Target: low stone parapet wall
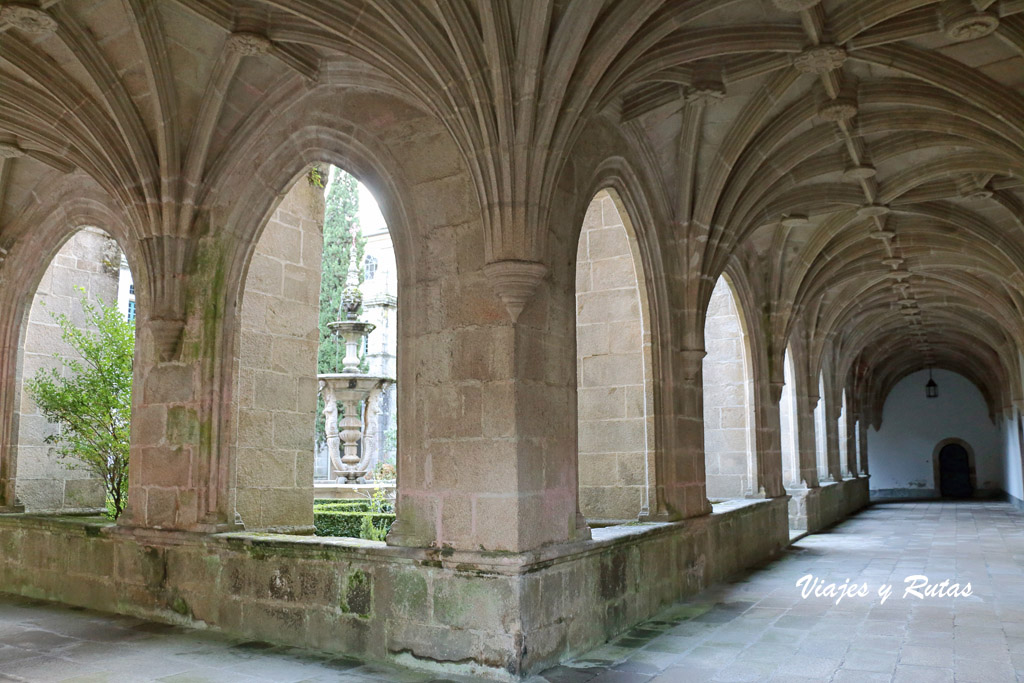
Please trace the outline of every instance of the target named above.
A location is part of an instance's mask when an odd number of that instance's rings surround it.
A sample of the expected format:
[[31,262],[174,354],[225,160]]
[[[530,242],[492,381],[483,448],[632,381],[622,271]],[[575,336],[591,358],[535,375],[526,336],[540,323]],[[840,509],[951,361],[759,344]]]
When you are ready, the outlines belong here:
[[868,477],[858,477],[843,480],[839,482],[824,482],[817,488],[791,490],[790,511],[790,524],[791,528],[812,533],[826,528],[840,521],[869,504]]
[[788,543],[786,498],[716,504],[713,514],[676,523],[648,523],[596,529],[592,540],[519,554],[401,548],[370,541],[249,533],[205,534],[131,529],[92,519],[0,514],[0,591],[174,623],[213,628],[244,638],[510,680],[541,669],[600,644],[678,600],[781,551]]

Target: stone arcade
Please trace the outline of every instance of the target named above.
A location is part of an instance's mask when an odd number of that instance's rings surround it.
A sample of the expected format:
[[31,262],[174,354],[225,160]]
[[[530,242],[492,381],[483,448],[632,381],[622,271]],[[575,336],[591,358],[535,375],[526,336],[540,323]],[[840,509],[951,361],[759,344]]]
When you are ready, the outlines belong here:
[[[0,0],[0,510],[0,590],[175,623],[200,623],[241,637],[504,678],[525,676],[598,645],[677,601],[783,550],[793,530],[817,532],[869,503],[868,473],[894,455],[867,448],[893,422],[886,399],[902,381],[934,366],[939,385],[973,391],[994,446],[969,451],[976,489],[1022,499],[1024,363],[1024,3],[1020,0],[502,0],[494,2],[314,0]],[[374,191],[391,232],[397,266],[397,519],[385,543],[309,536],[314,491],[311,423],[316,401],[316,319],[323,199],[305,177],[322,163],[346,169]],[[116,525],[60,513],[80,508],[88,490],[40,450],[22,383],[39,353],[32,299],[59,284],[47,267],[78,268],[61,248],[84,228],[107,232],[123,250],[135,280],[136,326],[129,506]]]

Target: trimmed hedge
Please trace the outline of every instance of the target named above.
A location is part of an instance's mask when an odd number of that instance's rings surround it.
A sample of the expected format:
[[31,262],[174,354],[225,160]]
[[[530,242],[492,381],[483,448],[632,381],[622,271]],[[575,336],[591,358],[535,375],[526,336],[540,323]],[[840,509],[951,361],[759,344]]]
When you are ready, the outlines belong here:
[[321,498],[319,499],[314,499],[314,508],[341,506],[360,506],[365,508],[369,504],[369,500],[364,498],[337,499],[331,498]]
[[387,532],[395,518],[394,512],[371,512],[369,499],[315,499],[314,504],[314,517],[315,535],[320,536],[333,536],[361,538],[364,519],[370,518],[370,523],[379,531]]
[[366,511],[370,508],[368,502],[363,500],[339,500],[326,503],[314,504],[314,511],[342,510],[355,511]]
[[320,536],[335,536],[360,538],[364,519],[368,517],[375,528],[386,533],[395,519],[395,515],[391,513],[373,513],[363,510],[357,511],[335,510],[314,510],[314,517],[315,535]]

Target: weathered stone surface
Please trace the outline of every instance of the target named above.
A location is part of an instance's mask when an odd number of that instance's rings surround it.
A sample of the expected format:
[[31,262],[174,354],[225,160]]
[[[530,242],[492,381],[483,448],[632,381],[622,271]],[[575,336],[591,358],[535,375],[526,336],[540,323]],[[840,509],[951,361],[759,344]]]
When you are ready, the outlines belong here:
[[26,517],[0,517],[0,585],[6,590],[103,610],[125,611],[174,624],[199,620],[233,635],[283,644],[315,647],[344,654],[357,651],[364,657],[424,663],[443,662],[456,671],[481,672],[497,677],[536,671],[572,654],[585,651],[676,600],[726,576],[753,561],[777,553],[788,541],[785,501],[763,501],[720,511],[695,522],[612,528],[596,531],[594,540],[539,555],[502,555],[389,548],[378,543],[244,534],[203,535],[174,532],[131,532],[106,524]]
[[[311,383],[301,383],[301,378],[315,378],[318,336],[319,264],[322,241],[323,197],[319,188],[299,177],[265,227],[250,264],[241,310],[238,368],[233,408],[235,419],[233,450],[236,467],[236,510],[247,530],[305,528],[312,526],[312,472],[316,395]],[[316,269],[303,265],[309,262],[317,263]]]

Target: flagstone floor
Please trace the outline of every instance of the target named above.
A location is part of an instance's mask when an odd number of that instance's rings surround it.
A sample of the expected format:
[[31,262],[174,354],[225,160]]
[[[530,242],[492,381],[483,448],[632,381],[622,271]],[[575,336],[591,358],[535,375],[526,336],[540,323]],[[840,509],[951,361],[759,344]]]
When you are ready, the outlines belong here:
[[[799,539],[780,559],[678,605],[584,657],[534,677],[535,683],[684,683],[688,681],[907,681],[1024,682],[1024,514],[1005,503],[971,502],[878,504],[828,532]],[[155,681],[186,683],[249,681],[470,681],[467,677],[444,676],[230,639],[225,636],[0,595],[0,681],[76,681],[80,683]],[[904,597],[905,577],[924,574],[934,585],[944,580],[972,585],[971,597]],[[869,595],[842,598],[802,596],[796,581],[809,574],[827,583],[866,583]],[[882,605],[878,588],[891,584],[892,595]]]

